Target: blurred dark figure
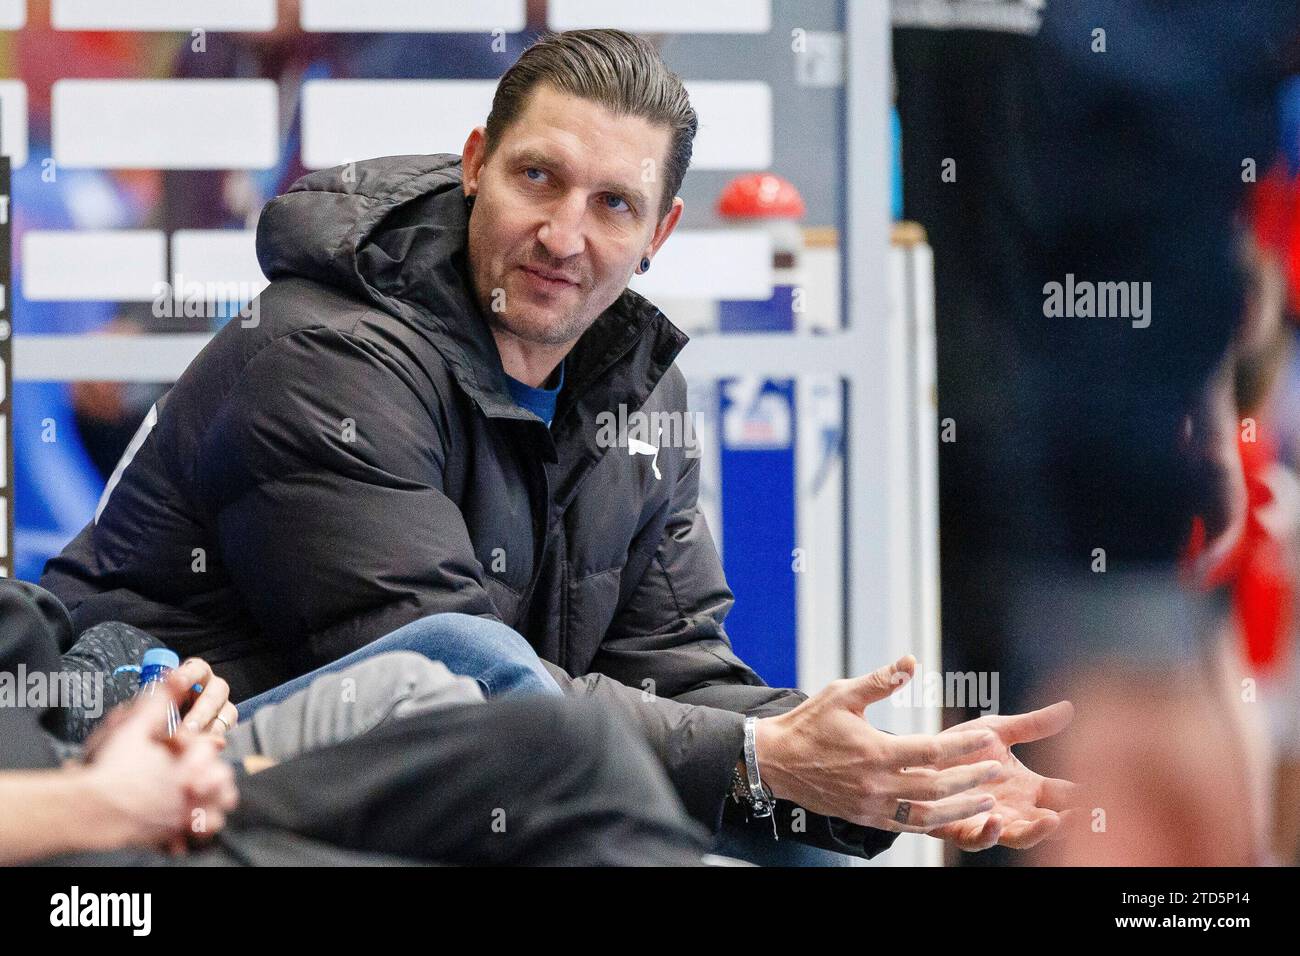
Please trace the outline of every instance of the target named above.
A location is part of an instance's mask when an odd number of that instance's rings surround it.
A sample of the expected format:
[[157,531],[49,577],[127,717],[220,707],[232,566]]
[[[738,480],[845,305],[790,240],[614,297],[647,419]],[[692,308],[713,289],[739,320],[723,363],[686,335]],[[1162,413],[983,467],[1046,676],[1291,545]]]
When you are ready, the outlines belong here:
[[[1076,863],[1137,864],[1252,863],[1261,859],[1242,750],[1214,664],[1225,600],[1222,591],[1194,589],[1179,564],[1197,515],[1209,539],[1190,576],[1203,575],[1235,540],[1245,519],[1230,345],[1243,313],[1238,214],[1247,179],[1265,174],[1276,149],[1276,95],[1300,21],[1295,2],[1202,0],[1173,4],[1142,0],[1047,3],[1037,32],[896,30],[895,55],[903,132],[905,215],[927,226],[935,252],[941,418],[955,419],[957,441],[940,445],[944,657],[947,670],[1001,670],[1002,710],[1017,711],[1050,693],[1069,695],[1079,713],[1071,751],[1054,755],[1054,771],[1093,787],[1088,810],[1052,859]],[[1063,289],[1122,282],[1136,295],[1119,315],[1060,314],[1048,300],[1054,283]],[[955,181],[941,175],[949,158]]]

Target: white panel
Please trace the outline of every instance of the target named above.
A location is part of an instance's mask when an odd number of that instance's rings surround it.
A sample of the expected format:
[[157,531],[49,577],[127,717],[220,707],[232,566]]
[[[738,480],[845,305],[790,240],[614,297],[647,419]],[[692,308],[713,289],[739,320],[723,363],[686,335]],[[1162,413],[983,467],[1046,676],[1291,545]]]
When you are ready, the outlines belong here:
[[152,301],[165,274],[165,238],[163,232],[152,230],[56,231],[31,230],[22,237],[23,292],[28,300]]
[[149,30],[166,31],[195,29],[260,31],[273,29],[276,24],[276,0],[53,0],[51,23],[58,30]]
[[[796,430],[798,477],[796,501],[797,540],[808,558],[804,571],[797,575],[797,687],[812,694],[833,680],[844,676],[843,566],[844,504],[843,493],[843,450],[839,446],[828,454],[826,430],[843,428],[841,380],[835,375],[800,374],[797,380],[798,426]],[[805,290],[806,310],[795,315],[797,332],[831,334],[839,332],[839,301],[840,257],[837,247],[816,246],[806,249],[799,258],[802,271],[797,283]]]
[[[0,489],[7,486],[7,469],[5,465],[7,452],[7,444],[9,432],[7,416],[0,414]],[[4,525],[0,521],[0,540],[5,537]]]
[[550,0],[548,7],[548,26],[555,30],[590,28],[616,28],[639,33],[678,32],[766,33],[771,29],[770,0],[653,0]]
[[[7,509],[8,501],[4,498],[0,498],[0,557],[4,558],[8,558]],[[0,571],[0,576],[9,576],[6,568]]]
[[722,554],[725,547],[721,514],[721,463],[720,444],[717,438],[719,419],[718,381],[711,376],[688,378],[688,410],[694,416],[697,440],[701,450],[697,504],[709,526],[717,550]]
[[729,230],[693,230],[677,232],[660,248],[649,271],[643,275],[634,275],[630,287],[653,301],[661,297],[676,299],[707,299],[766,300],[772,297],[772,239],[765,230],[756,228]]
[[[852,358],[845,438],[848,451],[846,537],[849,574],[846,591],[850,674],[861,674],[910,652],[921,658],[928,654],[928,644],[918,632],[908,602],[897,598],[915,585],[910,549],[918,488],[907,483],[907,469],[898,467],[897,457],[910,454],[910,435],[897,433],[908,428],[907,338],[888,246],[890,222],[890,5],[885,3],[845,3],[846,88],[845,94],[845,231],[843,237],[846,320],[845,349]],[[897,733],[931,733],[939,731],[939,710],[931,707],[894,707],[881,702],[868,709],[867,718],[877,727]],[[943,842],[917,834],[902,834],[890,852],[871,861],[875,866],[942,865]],[[903,564],[894,565],[901,549]]]
[[27,96],[26,84],[19,80],[0,80],[0,152],[11,157],[12,168],[18,168],[26,164],[28,149]]
[[70,167],[176,169],[259,169],[272,167],[278,158],[277,87],[271,80],[186,79],[182,80],[64,80],[55,81],[52,94],[53,153],[57,164]]
[[17,29],[26,25],[26,0],[0,0],[0,29]]
[[[911,305],[911,373],[915,483],[912,492],[917,501],[915,535],[916,581],[916,642],[922,653],[918,657],[933,661],[932,668],[938,670],[941,664],[939,525],[938,510],[938,466],[937,349],[934,310],[933,253],[928,245],[919,244],[906,249],[910,287],[907,298]],[[932,726],[938,730],[939,715],[934,712]]]
[[762,82],[693,81],[684,83],[699,119],[699,127],[694,145],[691,169],[768,169],[772,162],[772,97],[769,85]]
[[471,128],[485,123],[497,82],[492,80],[318,80],[305,83],[302,94],[303,126],[302,160],[307,168],[322,168],[377,156],[445,152],[460,154]]
[[841,448],[827,449],[826,431],[842,427],[842,386],[838,377],[813,374],[801,376],[796,380],[796,399],[799,418],[795,431],[797,475],[796,512],[797,545],[803,549],[805,566],[795,577],[797,622],[796,635],[797,687],[811,694],[843,675],[843,454]]
[[309,31],[471,32],[476,31],[490,32],[498,28],[508,32],[518,32],[526,26],[526,0],[476,0],[472,4],[461,0],[367,0],[363,4],[353,0],[302,0],[301,23],[303,29]]
[[[306,83],[303,90],[303,159],[307,168],[322,168],[373,156],[439,152],[460,153],[470,129],[486,121],[497,82],[492,80],[424,80],[404,81],[364,80],[319,80]],[[772,163],[772,105],[770,88],[766,83],[697,81],[686,85],[700,119],[691,167],[700,169],[767,169]]]
[[154,383],[176,381],[212,337],[209,333],[183,334],[158,334],[143,336],[129,336],[106,334],[49,335],[45,334],[21,334],[14,338],[14,377],[16,381],[110,381]]
[[173,285],[197,282],[239,286],[237,294],[227,297],[230,301],[245,300],[260,293],[268,283],[261,270],[256,257],[255,244],[255,230],[177,230],[172,235],[172,253]]

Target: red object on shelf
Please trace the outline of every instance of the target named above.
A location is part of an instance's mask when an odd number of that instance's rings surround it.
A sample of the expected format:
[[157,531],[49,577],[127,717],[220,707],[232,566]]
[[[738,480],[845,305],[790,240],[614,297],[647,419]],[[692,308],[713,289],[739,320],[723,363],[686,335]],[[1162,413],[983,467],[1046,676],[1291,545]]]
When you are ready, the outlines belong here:
[[763,172],[740,175],[731,180],[720,195],[717,204],[717,212],[725,218],[738,219],[759,219],[782,218],[801,219],[805,214],[805,205],[796,187],[784,178],[772,173]]

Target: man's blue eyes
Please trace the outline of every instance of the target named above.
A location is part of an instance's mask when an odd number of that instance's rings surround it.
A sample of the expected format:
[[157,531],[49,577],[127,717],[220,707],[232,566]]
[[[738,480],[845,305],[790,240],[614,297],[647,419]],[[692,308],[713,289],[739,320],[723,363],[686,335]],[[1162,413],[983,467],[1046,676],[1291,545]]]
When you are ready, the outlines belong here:
[[[630,211],[630,207],[622,197],[614,194],[607,194],[606,199],[622,204],[622,206],[612,205],[606,206],[612,211]],[[530,167],[524,171],[526,176],[533,182],[540,182],[540,177],[545,175],[543,171],[534,167]],[[534,173],[538,173],[538,177],[533,176]]]

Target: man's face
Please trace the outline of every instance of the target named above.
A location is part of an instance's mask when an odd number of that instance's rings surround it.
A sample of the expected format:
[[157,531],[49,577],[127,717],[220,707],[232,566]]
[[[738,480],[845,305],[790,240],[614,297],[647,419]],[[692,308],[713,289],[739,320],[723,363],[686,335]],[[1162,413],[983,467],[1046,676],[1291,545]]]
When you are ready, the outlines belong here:
[[670,144],[670,130],[634,116],[617,116],[598,103],[561,93],[544,83],[533,89],[522,115],[507,130],[488,161],[484,158],[484,128],[472,130],[463,155],[464,190],[477,196],[469,227],[469,260],[479,304],[495,329],[532,345],[561,346],[573,343],[620,294],[643,256],[652,256],[679,220],[682,204],[679,198],[662,221],[657,219],[663,186],[660,172]]

